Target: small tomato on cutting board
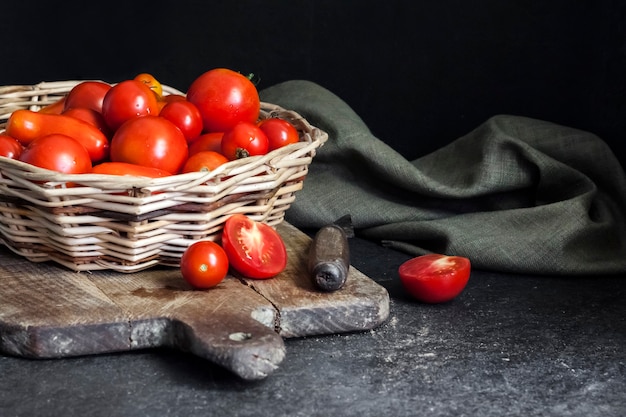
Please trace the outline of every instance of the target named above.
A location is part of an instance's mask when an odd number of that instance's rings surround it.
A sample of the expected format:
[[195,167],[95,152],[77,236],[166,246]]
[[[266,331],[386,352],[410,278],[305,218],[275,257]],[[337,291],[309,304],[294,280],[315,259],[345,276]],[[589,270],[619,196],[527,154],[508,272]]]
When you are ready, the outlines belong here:
[[218,244],[212,241],[198,241],[189,246],[182,255],[180,266],[181,273],[184,279],[193,287],[197,289],[206,289],[214,287],[222,281],[226,276],[228,272],[229,264],[227,256],[223,248]]
[[419,301],[432,304],[450,301],[459,295],[465,287],[469,279],[471,270],[471,264],[469,259],[461,256],[450,256],[439,254],[427,254],[410,259],[399,267],[398,272],[403,286],[410,295]]

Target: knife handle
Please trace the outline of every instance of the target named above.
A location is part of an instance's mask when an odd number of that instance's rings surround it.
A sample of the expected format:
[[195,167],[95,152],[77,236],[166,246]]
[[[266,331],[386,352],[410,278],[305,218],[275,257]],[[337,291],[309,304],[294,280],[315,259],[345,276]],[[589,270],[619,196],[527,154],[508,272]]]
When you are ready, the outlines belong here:
[[308,269],[314,283],[319,289],[326,291],[334,291],[340,289],[345,283],[347,279],[350,264],[349,247],[346,232],[339,226],[334,224],[322,227],[315,235],[310,247]]

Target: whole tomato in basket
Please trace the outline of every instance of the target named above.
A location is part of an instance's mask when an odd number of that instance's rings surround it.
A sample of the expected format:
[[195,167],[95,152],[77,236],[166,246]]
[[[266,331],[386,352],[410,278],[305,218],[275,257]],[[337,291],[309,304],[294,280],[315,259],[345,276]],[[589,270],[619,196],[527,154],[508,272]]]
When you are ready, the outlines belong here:
[[113,132],[116,130],[126,121],[139,116],[154,115],[158,115],[159,111],[159,107],[156,94],[144,82],[132,79],[130,80],[125,80],[113,86],[107,93],[104,98],[102,105],[102,113],[107,124]]
[[162,84],[157,80],[155,76],[149,73],[142,73],[135,75],[134,80],[140,81],[150,88],[159,100],[163,95],[163,91]]
[[174,100],[164,105],[160,111],[159,115],[169,120],[177,126],[181,130],[188,142],[190,142],[201,134],[203,129],[202,115],[196,106],[192,103],[186,100]]
[[124,176],[139,176],[153,178],[157,178],[169,176],[172,174],[161,169],[123,162],[110,162],[104,162],[93,166],[92,173],[96,174],[100,174]]
[[217,68],[205,72],[193,81],[187,92],[187,99],[198,107],[202,115],[204,132],[224,132],[230,129],[239,122],[243,121],[254,123],[258,119],[260,112],[260,99],[256,87],[249,78],[237,72],[224,68]]
[[41,113],[52,114],[60,114],[63,112],[65,104],[66,96],[62,96],[62,97],[51,103],[44,106],[37,111]]
[[62,134],[73,138],[82,144],[87,150],[93,163],[103,160],[108,156],[109,146],[109,141],[105,134],[93,125],[77,118],[63,114],[50,114],[37,112],[25,109],[20,109],[13,112],[8,119],[5,132],[10,136],[20,141],[23,145],[27,145],[34,140],[46,135],[55,134]]
[[187,142],[183,134],[173,123],[161,116],[149,116],[137,117],[129,120],[119,127],[111,139],[110,154],[110,159],[115,162],[126,162],[160,169],[175,174],[181,170],[188,156]]
[[187,99],[184,95],[176,94],[168,94],[161,96],[158,100],[158,105],[160,109],[159,111],[168,104],[174,101],[187,101]]
[[4,134],[0,134],[0,156],[2,156],[13,159],[18,159],[22,152],[23,148],[21,144],[15,139],[9,136]]
[[209,172],[230,161],[225,156],[220,153],[213,151],[201,151],[189,156],[182,170],[183,173],[202,171]]
[[71,137],[61,134],[51,134],[39,138],[31,142],[20,155],[19,160],[30,164],[36,166],[66,174],[81,174],[90,172],[92,168],[91,160],[87,151],[83,145]]
[[258,122],[258,125],[268,138],[269,142],[269,151],[277,149],[290,144],[297,143],[299,140],[299,134],[297,129],[288,121],[284,119],[273,117]]
[[231,129],[225,132],[222,138],[221,145],[221,153],[230,160],[234,160],[251,156],[263,155],[267,153],[269,149],[269,141],[265,133],[256,124],[247,122],[240,122]]
[[102,112],[103,101],[106,94],[110,89],[112,85],[99,81],[84,81],[75,85],[68,93],[64,101],[64,110],[71,108],[87,108],[92,109],[98,112]]
[[223,136],[223,132],[212,132],[203,134],[192,140],[189,144],[189,156],[202,151],[208,151],[221,152],[221,143]]
[[105,136],[109,137],[111,136],[111,132],[103,117],[101,113],[91,108],[83,107],[72,107],[63,111],[62,114],[76,118],[82,120],[91,124],[100,130]]

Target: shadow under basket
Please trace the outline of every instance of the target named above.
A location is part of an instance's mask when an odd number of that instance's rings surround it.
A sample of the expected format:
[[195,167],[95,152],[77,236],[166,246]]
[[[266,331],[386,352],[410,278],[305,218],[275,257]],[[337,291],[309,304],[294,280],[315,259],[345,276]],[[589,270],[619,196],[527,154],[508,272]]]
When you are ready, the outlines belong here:
[[[178,266],[183,252],[191,244],[199,240],[219,241],[224,223],[229,216],[240,213],[275,227],[283,221],[285,212],[295,199],[295,193],[300,190],[316,151],[328,138],[327,133],[313,126],[297,113],[269,103],[261,103],[261,118],[280,117],[290,121],[300,132],[300,142],[272,151],[265,155],[245,158],[229,162],[210,172],[196,172],[156,178],[94,174],[62,174],[0,156],[0,242],[14,252],[33,262],[52,261],[76,271],[113,270],[129,273],[159,265]],[[13,111],[22,108],[36,110],[59,99],[80,81],[43,82],[34,86],[0,87],[0,130],[4,130],[8,118]],[[164,93],[182,93],[165,85]]]

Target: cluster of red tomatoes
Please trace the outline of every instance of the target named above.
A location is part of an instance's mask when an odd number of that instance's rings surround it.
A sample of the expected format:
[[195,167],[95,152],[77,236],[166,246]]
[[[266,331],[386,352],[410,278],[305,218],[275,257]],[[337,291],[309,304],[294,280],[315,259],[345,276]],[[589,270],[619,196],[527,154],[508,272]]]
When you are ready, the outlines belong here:
[[[77,84],[60,100],[38,111],[18,110],[12,113],[0,138],[0,155],[44,168],[68,174],[93,173],[158,177],[202,170],[212,170],[230,160],[262,154],[299,141],[299,131],[285,119],[273,118],[260,120],[260,100],[256,87],[247,77],[228,69],[218,68],[207,71],[193,81],[185,95],[163,94],[163,87],[153,75],[145,73],[113,85],[98,81],[84,81]],[[261,279],[273,277],[285,268],[287,261],[285,245],[279,233],[271,227],[240,214],[236,214],[226,219],[220,244],[210,241],[200,241],[193,244],[182,254],[180,267],[183,278],[196,288],[210,288],[222,281],[231,267],[246,277]]]
[[211,170],[228,161],[254,155],[260,155],[299,140],[298,130],[286,120],[275,118],[260,120],[260,99],[255,85],[243,74],[224,68],[216,68],[202,74],[192,82],[185,95],[163,93],[163,87],[155,77],[146,72],[113,85],[97,81],[84,81],[77,84],[59,101],[38,111],[23,109],[12,113],[0,138],[0,155],[52,170],[68,174],[95,173],[157,177],[202,170]]

